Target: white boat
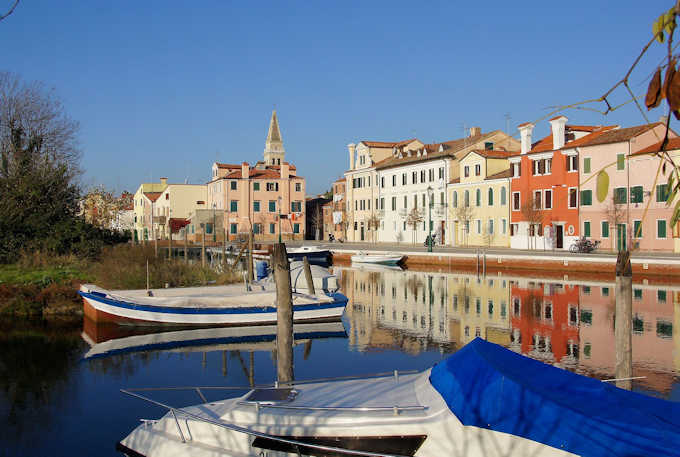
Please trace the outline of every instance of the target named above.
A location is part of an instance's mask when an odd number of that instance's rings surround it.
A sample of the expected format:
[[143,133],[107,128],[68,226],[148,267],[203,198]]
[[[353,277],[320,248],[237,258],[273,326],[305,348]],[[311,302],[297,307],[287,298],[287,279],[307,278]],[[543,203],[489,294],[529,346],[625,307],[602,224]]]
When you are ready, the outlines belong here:
[[[258,350],[270,351],[275,349],[275,344],[277,329],[276,325],[268,325],[187,329],[154,333],[136,334],[105,339],[86,324],[82,336],[83,340],[90,345],[90,350],[84,355],[83,359],[105,358],[113,355],[157,351],[182,352],[193,352],[245,350],[253,351]],[[342,321],[335,322],[326,322],[294,324],[293,329],[294,344],[300,344],[313,339],[332,338],[347,338]]]
[[358,252],[360,253],[351,256],[352,263],[365,263],[369,264],[392,265],[397,265],[403,260],[404,256],[400,254],[387,253],[385,254],[373,253],[369,254],[364,252]]
[[[110,322],[135,325],[202,325],[206,326],[223,325],[246,325],[275,323],[277,319],[276,304],[276,292],[272,281],[270,286],[257,284],[248,290],[241,284],[188,288],[154,289],[151,294],[146,290],[109,291],[90,284],[81,285],[79,293],[83,298],[85,315],[95,322]],[[293,322],[329,320],[341,319],[348,298],[337,292],[324,292],[320,290],[314,295],[301,292],[293,292]]]
[[289,260],[292,261],[301,261],[306,257],[311,264],[325,266],[329,265],[331,257],[331,251],[325,248],[314,246],[303,246],[295,248],[287,248],[286,252]]
[[175,408],[130,390],[123,392],[168,409],[168,413],[157,420],[145,420],[118,444],[118,449],[130,456],[157,457],[277,456],[292,455],[435,456],[492,457],[581,457],[680,456],[680,404],[619,389],[612,385],[544,364],[480,339],[476,339],[426,372],[334,381],[297,382],[269,388],[241,388],[248,392],[239,397],[182,408]]

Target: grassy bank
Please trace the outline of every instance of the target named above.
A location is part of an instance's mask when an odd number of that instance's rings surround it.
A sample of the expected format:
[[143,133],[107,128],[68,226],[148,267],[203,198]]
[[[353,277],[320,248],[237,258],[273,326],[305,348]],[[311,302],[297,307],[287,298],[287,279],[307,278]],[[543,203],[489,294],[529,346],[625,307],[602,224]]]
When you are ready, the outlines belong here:
[[93,283],[108,289],[137,289],[146,287],[147,259],[149,271],[149,284],[151,288],[172,287],[184,287],[208,284],[228,284],[238,279],[234,273],[219,274],[209,268],[205,268],[198,264],[188,264],[181,260],[170,259],[154,256],[154,248],[124,244],[105,249],[97,261],[84,260],[71,256],[58,257],[37,253],[23,255],[16,263],[0,265],[0,315],[6,315],[28,317],[41,317],[71,315],[82,313],[82,303],[77,291],[81,283]]

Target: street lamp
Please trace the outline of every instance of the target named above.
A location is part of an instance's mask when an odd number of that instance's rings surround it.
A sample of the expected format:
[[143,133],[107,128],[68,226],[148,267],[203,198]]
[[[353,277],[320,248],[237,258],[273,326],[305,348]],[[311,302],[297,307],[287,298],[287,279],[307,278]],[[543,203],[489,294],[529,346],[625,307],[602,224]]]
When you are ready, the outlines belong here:
[[279,195],[278,199],[278,242],[282,244],[281,225],[281,205],[282,199]]
[[431,186],[428,186],[427,191],[429,200],[428,205],[428,237],[427,242],[428,252],[432,252],[432,246],[433,242],[432,237],[432,225],[431,214],[432,204],[433,190]]

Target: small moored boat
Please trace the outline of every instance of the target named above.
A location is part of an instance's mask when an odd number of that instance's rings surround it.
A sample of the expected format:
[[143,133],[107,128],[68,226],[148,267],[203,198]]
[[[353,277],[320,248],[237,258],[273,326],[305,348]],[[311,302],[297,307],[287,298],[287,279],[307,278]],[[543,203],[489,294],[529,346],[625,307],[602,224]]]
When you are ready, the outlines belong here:
[[[277,318],[276,305],[276,292],[274,287],[255,284],[251,290],[245,290],[243,284],[223,286],[163,289],[154,289],[150,297],[148,290],[107,291],[94,285],[83,284],[79,292],[83,299],[85,315],[95,322],[110,322],[135,325],[204,325],[208,326],[223,325],[257,325],[275,323]],[[337,292],[318,292],[314,295],[298,291],[293,293],[293,322],[332,320],[340,319],[347,303],[347,297]]]
[[290,261],[301,261],[306,257],[310,264],[319,265],[324,267],[330,265],[331,255],[331,250],[313,246],[302,246],[297,248],[287,248],[287,256]]
[[[168,409],[168,413],[158,420],[146,420],[118,444],[118,449],[130,456],[159,457],[255,456],[314,455],[513,457],[582,457],[680,456],[680,404],[619,389],[612,385],[538,362],[478,338],[427,371],[413,374],[397,373],[369,378],[295,382],[268,388],[241,388],[247,392],[239,397],[179,409],[148,398],[130,389],[123,392]],[[202,397],[200,387],[191,387]]]
[[351,256],[352,263],[365,263],[369,264],[390,265],[397,265],[403,260],[404,256],[400,254],[387,253],[385,254],[374,253],[370,254],[363,252],[359,253]]

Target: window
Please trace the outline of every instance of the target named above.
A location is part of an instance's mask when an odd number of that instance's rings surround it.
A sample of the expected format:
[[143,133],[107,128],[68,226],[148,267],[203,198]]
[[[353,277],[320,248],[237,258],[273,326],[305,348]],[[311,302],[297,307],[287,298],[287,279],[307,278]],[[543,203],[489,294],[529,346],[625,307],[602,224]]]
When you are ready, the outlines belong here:
[[407,183],[407,175],[406,173],[402,173],[402,185],[406,185]]
[[381,177],[381,181],[380,181],[381,183],[380,187],[383,188],[385,187],[385,181],[384,177]]
[[464,169],[464,177],[469,177],[469,166],[465,166]]
[[414,171],[412,173],[412,184],[417,184],[417,173],[418,172]]
[[609,222],[607,221],[602,221],[601,224],[601,237],[604,238],[608,238],[609,236]]
[[480,189],[476,189],[476,206],[481,206],[481,191]]
[[581,205],[584,206],[591,206],[592,204],[592,190],[584,190],[582,191],[581,192]]
[[502,219],[502,234],[504,234],[504,236],[507,232],[507,221],[506,219]]
[[521,175],[521,162],[515,162],[511,163],[511,168],[512,176],[513,178],[520,177]]
[[426,181],[425,176],[425,170],[421,170],[420,173],[420,182],[423,183]]
[[657,290],[657,302],[660,303],[666,303],[667,299],[667,294],[666,290]]
[[237,182],[235,181],[230,181],[230,189],[232,190],[236,190],[237,188]]
[[542,199],[542,193],[539,189],[538,191],[534,191],[534,208],[537,209],[541,209]]
[[301,190],[301,183],[295,183],[295,190],[296,192],[300,192]]
[[609,296],[609,288],[607,287],[602,287],[601,290],[601,295],[604,296]]
[[384,198],[380,198],[380,204],[379,208],[375,208],[377,209],[384,210],[385,205],[384,204]]
[[237,225],[236,223],[232,223],[231,225],[230,223],[230,233],[232,234],[236,234],[237,232]]
[[517,235],[518,234],[519,226],[517,223],[511,223],[510,226],[510,235],[513,236]]
[[493,188],[489,188],[488,191],[488,206],[493,206],[494,201],[494,197]]
[[[269,182],[267,183],[266,184],[266,190],[269,191],[278,191],[278,182],[274,182],[274,183]],[[361,187],[360,185],[359,187]]]
[[493,150],[494,146],[494,143],[492,142],[485,142],[484,145],[484,149],[487,150]]
[[494,233],[494,221],[493,219],[489,219],[488,222],[488,233],[489,235],[493,235]]
[[575,155],[571,156],[567,156],[566,159],[567,171],[570,172],[574,172],[578,171],[578,157]]
[[590,173],[591,163],[591,159],[589,158],[584,158],[583,165],[583,172],[586,173]]
[[551,169],[552,159],[548,158],[549,159],[544,159],[545,164],[544,167],[544,174],[548,175],[551,174]]
[[260,183],[258,182],[254,182],[253,185],[253,190],[255,191],[259,191],[260,189]]
[[465,207],[469,207],[469,192],[467,189],[464,194],[464,201]]
[[520,192],[513,192],[512,195],[513,199],[512,210],[515,211],[519,211],[520,209]]
[[643,187],[641,186],[635,186],[631,188],[630,193],[630,202],[633,203],[642,203],[643,201]]
[[568,194],[569,198],[569,208],[576,208],[578,204],[577,199],[577,189],[575,188],[569,188]]
[[396,175],[392,175],[392,186],[395,187],[396,187]]
[[301,206],[302,202],[300,201],[294,201],[292,202],[291,203],[291,212],[301,212]]
[[673,337],[673,322],[665,320],[657,319],[656,328],[656,333],[657,337],[662,338],[669,338],[669,339]]
[[481,234],[481,220],[477,219],[476,222],[476,232],[477,234]]
[[614,202],[615,204],[619,204],[626,203],[627,199],[627,189],[624,187],[614,188]]
[[206,234],[212,234],[213,232],[213,224],[211,223],[206,223]]
[[507,205],[506,204],[506,188],[504,187],[501,188],[500,200],[500,204],[503,206]]
[[617,170],[624,170],[625,168],[625,154],[621,153],[619,154],[617,154]]
[[453,191],[453,199],[452,206],[455,208],[457,208],[458,204],[458,200],[457,193],[456,191]]
[[260,212],[260,201],[257,201],[257,200],[253,202],[253,211],[256,212]]
[[270,223],[269,226],[269,232],[270,234],[274,234],[275,232],[275,225],[274,223]]
[[642,238],[643,235],[641,221],[639,220],[634,220],[634,225],[633,238]]
[[237,212],[238,210],[238,201],[234,200],[231,200],[230,205],[230,211],[233,212]]
[[300,224],[298,223],[294,223],[293,226],[293,233],[295,234],[299,234],[300,232]]
[[590,227],[591,229],[591,225],[590,221],[584,221],[583,225],[583,229],[584,233],[582,234],[586,237],[590,237],[591,236],[591,232]]
[[481,172],[481,166],[480,164],[476,164],[475,167],[475,176],[480,176]]
[[444,179],[444,167],[440,167],[438,173],[438,178],[440,179]]
[[634,289],[634,299],[638,300],[642,300],[643,293],[642,289]]
[[660,184],[662,185],[657,185],[656,190],[656,202],[666,202],[668,198],[668,185],[666,184]]
[[396,197],[392,197],[391,202],[391,207],[392,211],[396,211]]
[[274,200],[270,200],[268,203],[268,209],[270,213],[275,213],[276,211],[276,201]]
[[425,194],[422,194],[422,205],[424,209],[426,206],[426,198]]
[[254,234],[260,234],[261,232],[261,225],[260,223],[257,223],[253,224],[253,230]]
[[434,181],[434,169],[430,169],[428,173],[429,180],[430,182]]
[[657,220],[657,238],[660,239],[665,239],[666,237],[666,220]]
[[552,190],[545,190],[544,193],[545,193],[544,200],[544,208],[547,209],[552,209]]
[[407,196],[404,196],[403,199],[403,208],[406,209],[407,209],[408,206],[407,201]]

